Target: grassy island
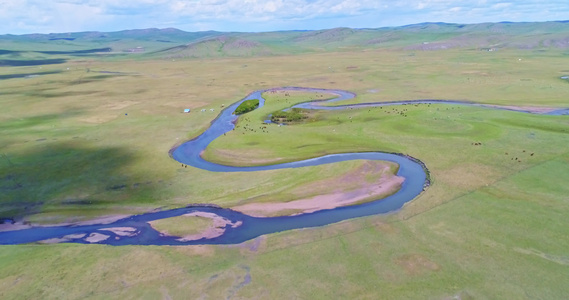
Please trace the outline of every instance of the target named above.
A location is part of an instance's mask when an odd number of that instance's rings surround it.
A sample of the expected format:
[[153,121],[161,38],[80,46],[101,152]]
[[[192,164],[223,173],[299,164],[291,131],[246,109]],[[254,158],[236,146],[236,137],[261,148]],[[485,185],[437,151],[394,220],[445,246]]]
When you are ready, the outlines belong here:
[[156,220],[150,222],[151,226],[157,230],[168,235],[177,236],[184,236],[197,234],[204,231],[213,225],[213,221],[208,218],[197,216],[180,216],[171,218]]
[[236,114],[238,115],[246,113],[258,108],[259,104],[259,100],[257,99],[253,99],[251,100],[247,100],[243,102],[236,108],[235,113]]

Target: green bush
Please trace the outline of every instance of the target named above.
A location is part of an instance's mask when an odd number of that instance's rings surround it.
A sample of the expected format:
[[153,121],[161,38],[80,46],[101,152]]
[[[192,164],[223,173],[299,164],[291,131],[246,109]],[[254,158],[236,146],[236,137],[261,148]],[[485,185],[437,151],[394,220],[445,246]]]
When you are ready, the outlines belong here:
[[241,103],[236,109],[234,113],[238,115],[246,113],[251,111],[255,109],[259,106],[259,100],[257,99],[253,99],[251,100],[247,100]]
[[273,113],[270,120],[276,123],[283,122],[290,122],[299,121],[307,118],[306,113],[303,109],[297,108],[292,108],[291,110],[285,111],[277,111]]

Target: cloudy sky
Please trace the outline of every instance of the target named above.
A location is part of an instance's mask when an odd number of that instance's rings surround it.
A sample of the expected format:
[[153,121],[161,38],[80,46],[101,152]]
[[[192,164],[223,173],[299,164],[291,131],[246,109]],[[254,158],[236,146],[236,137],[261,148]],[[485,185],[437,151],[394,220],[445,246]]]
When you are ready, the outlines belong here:
[[260,31],[318,29],[339,27],[372,28],[403,25],[426,22],[477,23],[484,22],[569,20],[569,0],[563,0],[364,0],[0,0],[0,34],[14,34],[89,31],[115,31],[129,29],[173,27],[188,31],[216,30],[221,31]]

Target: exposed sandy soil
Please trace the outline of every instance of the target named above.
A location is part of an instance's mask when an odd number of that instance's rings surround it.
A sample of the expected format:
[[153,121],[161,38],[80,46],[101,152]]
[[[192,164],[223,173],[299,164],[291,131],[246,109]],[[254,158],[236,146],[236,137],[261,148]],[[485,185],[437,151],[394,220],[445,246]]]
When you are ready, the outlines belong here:
[[84,234],[70,234],[72,235],[67,235],[60,238],[54,238],[41,241],[39,243],[49,244],[66,242],[72,240],[82,238],[86,235]]
[[102,108],[106,109],[115,110],[120,110],[133,105],[137,104],[141,103],[140,102],[128,100],[125,101],[108,103],[102,106]]
[[0,224],[0,232],[5,231],[12,231],[32,228],[33,227],[44,227],[67,226],[79,226],[86,225],[105,224],[109,224],[121,219],[131,216],[129,215],[107,215],[99,218],[76,222],[66,222],[54,224],[40,224],[42,225],[34,224],[25,224],[21,222],[17,222],[14,224]]
[[104,228],[99,230],[104,231],[108,231],[112,232],[116,235],[121,236],[127,236],[129,237],[137,235],[136,233],[137,229],[132,227],[113,227],[109,228]]
[[[225,218],[213,213],[203,212],[193,212],[187,214],[181,215],[187,217],[201,217],[211,219],[213,222],[212,226],[208,228],[202,232],[195,234],[184,236],[177,240],[182,241],[187,241],[198,240],[204,238],[209,239],[217,237],[221,235],[225,232],[225,227],[229,225],[233,228],[239,227],[242,223],[241,221],[235,222],[235,223]],[[163,235],[169,235],[168,232],[160,231]],[[149,222],[150,225],[153,226],[153,222]]]
[[190,246],[174,246],[175,249],[179,252],[189,256],[194,256],[213,257],[215,254],[216,250],[216,246],[210,245],[192,245]]
[[7,223],[3,224],[0,224],[0,232],[7,231],[12,231],[26,229],[30,228],[33,226],[21,223],[17,222],[19,223],[11,224]]
[[92,233],[87,237],[84,240],[90,243],[97,243],[108,239],[111,236],[98,233]]
[[107,114],[105,115],[98,115],[87,117],[86,117],[79,119],[81,121],[86,123],[95,124],[100,124],[108,122],[118,118],[118,115],[116,114]]
[[422,255],[416,254],[407,254],[398,257],[394,260],[396,264],[400,266],[405,270],[408,275],[418,275],[428,271],[436,271],[440,270],[440,266],[426,257]]
[[[309,213],[324,209],[328,209],[355,204],[368,200],[382,198],[393,193],[399,189],[405,178],[389,173],[389,166],[383,163],[377,162],[370,162],[353,172],[348,173],[343,176],[322,182],[317,184],[325,184],[329,193],[314,196],[282,203],[250,203],[233,207],[232,209],[238,211],[257,217],[267,217],[286,213],[291,211],[301,213]],[[366,175],[370,173],[382,174],[379,180],[370,182],[366,179]],[[347,191],[341,188],[346,186],[346,183],[357,183],[355,189]]]

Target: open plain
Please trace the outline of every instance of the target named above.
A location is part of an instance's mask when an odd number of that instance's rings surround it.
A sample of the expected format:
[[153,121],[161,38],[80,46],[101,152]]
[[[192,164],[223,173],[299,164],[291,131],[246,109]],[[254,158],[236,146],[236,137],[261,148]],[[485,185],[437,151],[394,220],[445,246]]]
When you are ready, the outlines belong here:
[[[326,226],[273,233],[237,245],[157,246],[110,246],[61,243],[0,246],[0,299],[64,299],[292,298],[475,299],[561,299],[569,293],[569,228],[566,217],[569,212],[569,116],[537,114],[442,103],[309,111],[305,119],[282,126],[262,123],[270,114],[304,101],[332,98],[326,93],[265,93],[265,106],[240,116],[235,129],[214,141],[202,155],[212,162],[239,166],[276,164],[336,153],[379,151],[407,154],[424,162],[430,172],[431,186],[396,213],[352,219]],[[427,49],[421,36],[370,47],[342,47],[339,41],[320,40],[323,46],[296,52],[278,44],[269,55],[264,47],[205,55],[204,45],[146,54],[101,54],[80,56],[26,52],[15,55],[13,51],[34,49],[34,43],[1,41],[0,85],[0,217],[24,225],[75,223],[113,216],[124,216],[205,203],[231,208],[248,207],[257,213],[263,205],[282,205],[268,214],[297,214],[306,207],[285,205],[329,194],[361,192],[363,201],[370,185],[394,177],[395,165],[353,161],[310,167],[243,173],[211,172],[182,165],[169,156],[170,149],[203,133],[221,110],[256,90],[290,86],[348,90],[358,96],[352,100],[327,105],[430,99],[466,101],[542,112],[569,107],[567,49],[539,43],[531,48],[522,34],[509,45],[496,49],[472,45]],[[194,221],[164,222],[161,230],[191,235],[208,224]],[[50,43],[53,51],[101,48],[91,43],[65,42]],[[28,60],[49,60],[37,65],[13,62]],[[347,34],[337,29],[324,37]],[[1,230],[11,230],[13,224],[0,224]],[[146,42],[146,48],[160,49],[155,43]],[[208,42],[219,43],[219,36]]]

